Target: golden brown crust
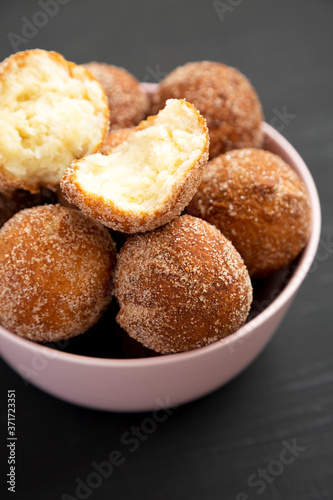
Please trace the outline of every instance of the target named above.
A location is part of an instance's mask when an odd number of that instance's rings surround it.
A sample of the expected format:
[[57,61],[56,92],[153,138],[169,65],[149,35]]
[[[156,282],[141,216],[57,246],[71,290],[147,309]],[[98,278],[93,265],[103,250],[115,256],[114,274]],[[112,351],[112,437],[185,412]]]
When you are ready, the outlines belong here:
[[60,205],[69,208],[74,209],[78,209],[78,207],[72,203],[71,203],[63,196],[62,191],[60,185],[59,185],[56,192],[57,200]]
[[[206,137],[205,145],[200,158],[192,167],[190,173],[178,183],[174,185],[169,197],[162,205],[154,207],[154,209],[148,212],[143,212],[124,210],[118,206],[111,200],[106,199],[98,194],[86,192],[77,180],[76,173],[79,167],[80,160],[73,162],[70,168],[66,170],[61,182],[62,193],[69,201],[77,206],[84,212],[106,226],[118,231],[129,233],[143,232],[152,230],[171,221],[175,216],[179,215],[192,198],[198,187],[201,181],[203,171],[208,159],[209,140],[206,122],[204,119],[190,103],[183,101],[190,108],[195,111],[196,118]],[[149,125],[155,120],[156,116],[149,116],[145,121],[141,122],[135,130],[141,130]]]
[[256,277],[264,277],[290,263],[300,252],[308,240],[311,228],[311,208],[308,194],[302,181],[292,169],[279,157],[267,151],[252,149],[231,151],[214,159],[207,164],[200,187],[186,210],[189,214],[200,217],[214,225],[231,241],[242,256],[251,276]]
[[88,330],[99,318],[111,301],[112,295],[112,278],[115,261],[115,246],[106,228],[97,223],[78,211],[55,205],[47,205],[24,210],[18,213],[7,222],[0,231],[0,321],[2,325],[21,336],[37,341],[48,342],[72,337]]
[[83,192],[81,185],[77,183],[75,174],[77,167],[74,166],[67,169],[61,183],[62,194],[85,213],[113,230],[129,233],[133,233],[149,231],[165,224],[181,213],[185,206],[189,203],[201,182],[203,169],[207,163],[208,153],[206,153],[195,166],[192,170],[191,175],[182,183],[175,186],[167,201],[162,207],[158,207],[152,212],[140,213],[121,210],[115,203],[97,194]]
[[206,345],[222,338],[239,328],[246,320],[252,299],[252,286],[247,270],[241,257],[229,241],[213,226],[197,218],[186,215],[176,218],[165,226],[154,231],[130,237],[118,255],[115,273],[115,295],[120,306],[120,311],[116,318],[121,327],[125,329],[129,335],[147,347],[161,353],[170,353],[190,350]]
[[99,81],[103,88],[107,97],[110,111],[110,130],[135,126],[147,115],[149,104],[148,97],[142,89],[138,80],[131,74],[123,68],[103,63],[92,62],[82,65],[91,72],[94,77]]
[[261,127],[263,116],[261,105],[257,94],[247,78],[236,69],[218,62],[201,61],[188,63],[175,69],[160,82],[156,93],[152,97],[152,113],[155,113],[164,106],[165,101],[170,98],[185,98],[195,106],[205,118],[209,129],[210,141],[210,159],[229,150],[248,147],[261,148],[263,143],[263,134]]
[[[79,66],[72,62],[68,61],[59,53],[52,51],[47,51],[40,49],[34,49],[15,53],[6,58],[0,65],[0,85],[2,76],[6,74],[7,71],[11,71],[11,68],[30,56],[32,54],[43,54],[47,53],[49,57],[53,59],[64,67],[68,72],[71,77],[75,77],[75,71]],[[0,154],[0,192],[9,195],[16,189],[24,189],[29,191],[32,193],[38,193],[41,187],[56,191],[59,183],[54,184],[46,182],[38,182],[38,184],[20,179],[16,178],[4,169],[4,159]],[[96,145],[92,153],[99,151],[103,144],[108,131],[109,123],[109,115],[106,109],[105,116],[105,125],[100,142]],[[85,78],[96,82],[102,87],[96,78],[87,69],[85,72]],[[107,104],[107,99],[103,91],[103,98]]]
[[34,194],[24,190],[20,189],[11,192],[11,197],[0,192],[0,227],[16,213],[26,208],[30,208],[34,206],[54,203],[58,200],[54,192],[43,188],[38,193]]
[[124,128],[115,130],[111,130],[107,136],[106,137],[103,145],[100,152],[103,154],[108,154],[112,149],[116,147],[124,141],[128,139],[130,136],[136,129],[135,127],[130,127],[128,128]]

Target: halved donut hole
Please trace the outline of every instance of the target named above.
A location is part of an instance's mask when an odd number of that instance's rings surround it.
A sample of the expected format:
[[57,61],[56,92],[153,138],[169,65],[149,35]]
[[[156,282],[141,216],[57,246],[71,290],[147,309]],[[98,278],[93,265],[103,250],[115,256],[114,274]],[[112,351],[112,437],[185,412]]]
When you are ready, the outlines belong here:
[[[164,223],[179,214],[194,194],[202,175],[202,170],[207,160],[208,140],[206,122],[192,105],[183,100],[170,99],[163,110],[157,115],[141,123],[133,133],[119,145],[110,151],[108,155],[96,154],[88,156],[74,163],[62,180],[62,187],[69,200],[77,204],[83,211],[97,218],[110,227],[130,232],[146,229],[146,220],[143,227],[137,227],[137,219],[135,227],[131,225],[131,217],[140,217],[150,219],[149,229],[161,225],[159,220],[152,221],[168,209],[170,213]],[[127,228],[122,229],[117,222],[117,214],[127,217]],[[176,205],[181,196],[181,206]],[[172,212],[175,204],[177,213]],[[106,209],[111,210],[108,217]],[[186,194],[182,191],[186,186]]]
[[66,169],[73,160],[96,151],[104,139],[108,122],[108,109],[105,96],[101,87],[84,68],[69,63],[58,54],[39,50],[33,50],[13,55],[3,63],[0,78],[0,129],[1,133],[0,152],[0,169],[5,177],[32,191],[37,191],[40,186],[55,187]]

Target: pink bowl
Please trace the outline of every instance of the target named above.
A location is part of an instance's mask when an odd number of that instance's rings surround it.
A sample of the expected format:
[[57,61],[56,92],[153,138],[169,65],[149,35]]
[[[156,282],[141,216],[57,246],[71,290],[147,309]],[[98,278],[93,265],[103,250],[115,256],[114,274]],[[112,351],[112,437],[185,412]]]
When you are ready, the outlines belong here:
[[[247,367],[264,348],[276,330],[307,274],[314,259],[319,241],[321,224],[321,215],[318,194],[312,177],[301,157],[285,138],[265,122],[264,129],[267,149],[279,155],[294,168],[306,184],[312,204],[313,224],[311,236],[307,245],[290,274],[284,270],[265,281],[260,297],[257,301],[257,315],[236,332],[222,340],[205,347],[187,352],[153,358],[135,359],[104,359],[71,354],[26,340],[0,326],[0,344],[2,356],[12,368],[25,377],[29,382],[51,394],[67,401],[95,409],[118,411],[141,411],[173,406],[188,402],[207,394],[228,382]],[[146,91],[153,91],[155,87],[147,85]]]

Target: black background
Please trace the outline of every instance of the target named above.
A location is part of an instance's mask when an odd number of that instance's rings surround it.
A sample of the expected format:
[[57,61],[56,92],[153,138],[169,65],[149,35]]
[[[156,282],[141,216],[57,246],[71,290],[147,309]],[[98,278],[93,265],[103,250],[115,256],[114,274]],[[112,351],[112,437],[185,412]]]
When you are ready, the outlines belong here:
[[[250,78],[261,99],[267,122],[285,107],[294,117],[281,131],[301,154],[311,171],[318,187],[323,213],[322,239],[315,267],[306,280],[285,319],[267,348],[247,370],[226,386],[205,398],[178,408],[133,452],[120,441],[122,434],[135,426],[140,426],[150,414],[118,414],[88,410],[62,402],[27,384],[4,363],[0,362],[1,398],[1,437],[4,437],[7,424],[7,389],[15,389],[17,402],[17,492],[8,498],[42,500],[60,499],[64,492],[75,497],[76,477],[84,481],[94,469],[91,463],[105,461],[113,450],[119,449],[126,460],[88,497],[94,499],[208,499],[239,500],[248,498],[301,500],[333,499],[333,351],[332,328],[333,236],[332,208],[333,158],[333,2],[329,0],[225,0],[228,8],[223,16],[218,14],[211,0],[128,1],[74,0],[59,6],[59,12],[26,43],[21,43],[14,50],[7,33],[22,34],[23,16],[30,20],[41,9],[37,1],[0,1],[0,60],[17,50],[39,47],[60,52],[68,59],[80,63],[91,60],[104,61],[124,67],[141,80],[155,82],[176,66],[189,61],[206,59],[220,61],[237,67]],[[278,460],[285,441],[305,447],[293,461],[262,487],[248,485],[248,478]],[[1,441],[1,490],[6,498],[5,476],[7,450]]]

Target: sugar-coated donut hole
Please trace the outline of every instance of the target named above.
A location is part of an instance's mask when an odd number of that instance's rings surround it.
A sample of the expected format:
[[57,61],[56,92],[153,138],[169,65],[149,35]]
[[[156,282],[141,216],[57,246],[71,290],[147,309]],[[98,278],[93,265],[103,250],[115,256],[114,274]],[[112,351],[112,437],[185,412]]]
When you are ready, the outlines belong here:
[[206,166],[201,184],[186,210],[188,214],[202,218],[214,225],[231,241],[242,256],[251,276],[258,278],[265,277],[291,263],[298,255],[307,243],[311,228],[311,210],[309,197],[303,182],[292,168],[276,155],[268,151],[251,148],[233,150],[208,162]]
[[192,197],[201,180],[202,172],[208,158],[208,134],[205,120],[192,105],[183,100],[170,99],[157,116],[150,117],[129,133],[127,138],[105,155],[100,153],[88,156],[76,162],[66,171],[60,185],[65,197],[85,212],[113,229],[131,233],[153,229],[169,221],[181,212]]
[[84,186],[86,190],[97,192],[107,199],[111,199],[126,209],[143,207],[148,209],[162,202],[167,187],[182,177],[188,168],[201,154],[206,139],[201,127],[193,125],[193,111],[176,100],[170,100],[166,107],[155,119],[151,126],[135,132],[106,156],[100,154],[90,155],[78,162],[77,182]]
[[68,62],[58,54],[41,50],[31,50],[11,56],[2,63],[0,74],[0,169],[5,177],[16,180],[21,186],[36,192],[40,186],[56,187],[65,169],[73,160],[94,152],[103,141],[108,123],[108,109],[104,92],[100,85],[84,68]]
[[29,339],[42,342],[52,342],[82,334],[96,323],[108,306],[112,298],[112,277],[115,264],[115,245],[107,229],[79,211],[56,205],[45,205],[23,210],[10,219],[0,230],[0,323],[11,331]]
[[185,98],[197,108],[207,121],[210,138],[210,159],[229,150],[247,147],[262,147],[263,139],[263,133],[261,128],[263,117],[261,103],[255,90],[247,78],[237,69],[218,62],[206,61],[190,62],[171,71],[159,84],[156,92],[152,97],[152,113],[155,113],[164,106],[165,101],[170,98]]
[[133,338],[154,351],[165,354],[191,350],[214,342],[233,332],[245,322],[252,300],[252,287],[248,272],[241,257],[231,243],[215,227],[200,219],[183,214],[164,226],[153,231],[130,237],[119,252],[115,274],[115,293],[120,309],[116,319],[120,326]]

